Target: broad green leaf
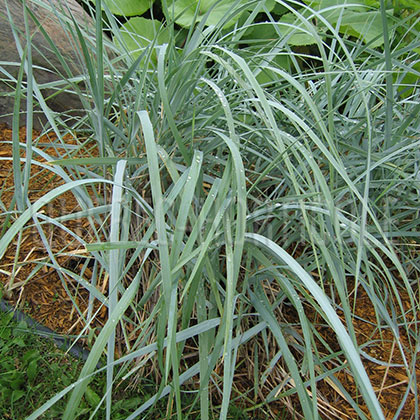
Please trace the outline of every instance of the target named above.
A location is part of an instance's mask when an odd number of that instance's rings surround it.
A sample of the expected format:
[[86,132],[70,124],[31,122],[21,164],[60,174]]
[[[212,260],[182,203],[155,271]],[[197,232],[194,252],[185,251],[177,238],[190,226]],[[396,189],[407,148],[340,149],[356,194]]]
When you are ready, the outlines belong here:
[[263,84],[279,80],[275,73],[264,67],[268,66],[279,67],[289,72],[291,71],[292,63],[290,57],[285,53],[279,53],[277,52],[272,54],[270,48],[261,48],[260,45],[271,45],[271,41],[278,39],[278,34],[273,24],[268,22],[254,25],[246,34],[246,39],[261,40],[255,50],[257,55],[266,54],[267,59],[258,63],[256,67],[257,72],[256,76],[259,83]]
[[[383,38],[383,30],[381,14],[379,10],[378,11],[362,12],[363,13],[347,11],[343,16],[341,24],[340,32],[346,31],[348,34],[362,39],[365,43],[369,43],[372,48],[377,47],[382,45],[384,41]],[[392,27],[392,22],[389,22],[388,27]]]
[[261,40],[259,39],[268,40],[274,40],[278,38],[277,32],[273,24],[268,22],[256,24],[247,30],[246,35],[246,39]]
[[[276,55],[273,60],[268,65],[279,68],[288,72],[292,72],[292,62],[290,58],[286,55]],[[262,66],[260,71],[256,76],[258,83],[263,84],[273,82],[279,79],[276,73],[269,69]]]
[[88,403],[91,407],[97,407],[99,404],[101,400],[100,396],[89,386],[86,388],[85,397]]
[[[175,20],[175,22],[184,27],[190,27],[192,24],[200,22],[205,16],[207,21],[204,23],[208,26],[217,24],[234,10],[236,6],[243,2],[234,0],[219,2],[215,0],[208,0],[199,2],[196,0],[176,0],[169,9],[170,13],[173,9]],[[240,15],[239,13],[233,15],[231,19],[226,23],[225,27],[231,26],[236,22]],[[206,13],[211,9],[211,10],[208,16],[206,17]],[[198,6],[200,10],[196,10]]]
[[36,359],[37,361],[40,357],[40,355],[39,350],[35,349],[32,349],[24,353],[22,360],[27,363],[28,363],[31,361]]
[[123,16],[132,16],[141,15],[145,12],[152,7],[154,0],[102,0],[113,14]]
[[[169,42],[169,33],[167,29],[165,29],[161,22],[157,20],[146,19],[142,17],[130,18],[121,28],[121,35],[127,47],[132,53],[134,58],[136,58],[150,45],[153,40],[156,40],[156,44],[159,45]],[[156,61],[156,55],[154,52],[154,61]]]
[[[353,1],[349,0],[345,2],[338,0],[320,0],[312,2],[310,6],[316,11],[321,12],[322,16],[330,23],[334,26],[340,18],[342,16],[355,11],[364,12],[368,11],[365,1],[361,0],[357,0]],[[309,10],[304,13],[308,14]]]
[[366,9],[366,4],[367,4],[366,0],[349,0],[345,1],[339,0],[315,0],[311,2],[308,2],[311,8],[315,10],[321,10],[327,8],[329,8],[335,6],[345,6],[350,5],[350,7],[354,7],[358,5],[362,6],[365,11]]
[[[280,3],[276,3],[271,11],[273,15],[280,16],[290,11],[289,10],[289,9],[282,4]],[[297,5],[293,6],[297,9],[298,7]]]
[[413,92],[420,79],[420,62],[418,62],[413,64],[412,69],[414,71],[409,71],[405,73],[404,77],[400,80],[398,80],[399,77],[397,73],[393,74],[394,83],[400,96],[403,98],[407,98],[412,95]]
[[[275,7],[277,4],[275,0],[265,0],[264,3],[264,7],[269,11],[273,11]],[[248,10],[252,11],[255,7],[255,4],[251,4],[248,9]]]
[[280,32],[284,37],[288,37],[288,44],[294,46],[298,46],[311,45],[317,42],[316,41],[312,34],[305,28],[303,23],[298,19],[294,13],[287,13],[281,17],[280,25],[278,27]]
[[36,378],[38,371],[38,360],[33,360],[28,364],[27,371],[27,376],[29,381],[32,382]]
[[14,390],[12,394],[12,395],[11,399],[12,403],[15,403],[26,394],[26,391],[22,390]]
[[[322,16],[333,26],[340,22],[339,33],[350,35],[362,40],[366,43],[370,43],[370,47],[377,47],[383,44],[383,29],[380,10],[369,10],[366,1],[357,0],[353,1],[348,1],[349,6],[338,0],[321,0],[310,3],[314,10],[321,12]],[[392,22],[390,22],[389,27],[392,27]],[[322,25],[322,23],[317,24]]]

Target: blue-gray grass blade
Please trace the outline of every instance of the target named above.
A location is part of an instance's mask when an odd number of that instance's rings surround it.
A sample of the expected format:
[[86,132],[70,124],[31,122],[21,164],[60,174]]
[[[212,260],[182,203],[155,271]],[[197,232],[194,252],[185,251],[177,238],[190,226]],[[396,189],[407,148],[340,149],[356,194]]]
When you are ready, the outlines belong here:
[[346,355],[357,384],[362,391],[362,395],[369,409],[373,419],[378,420],[385,420],[385,418],[369,379],[360,358],[358,349],[355,346],[338,316],[332,306],[327,296],[318,285],[305,270],[301,267],[299,263],[282,248],[267,238],[257,234],[247,233],[245,236],[246,241],[264,249],[280,260],[284,262],[288,267],[299,279],[309,291],[323,310],[324,318],[335,332],[338,340],[343,351]]
[[79,377],[81,380],[75,387],[67,404],[66,409],[63,415],[63,420],[73,420],[81,399],[86,389],[90,379],[90,374],[94,371],[104,349],[110,337],[115,330],[116,326],[126,310],[132,302],[137,292],[140,279],[140,274],[138,274],[124,293],[110,317],[102,329],[93,346],[89,356],[83,367]]
[[[123,190],[123,184],[127,162],[124,160],[119,160],[116,166],[115,172],[111,206],[111,213],[110,242],[118,242],[120,238],[121,222],[121,213]],[[121,269],[120,249],[114,248],[109,251],[109,289],[108,298],[109,296],[108,310],[109,318],[111,318],[118,305],[118,284],[120,280],[120,267]],[[112,364],[114,360],[115,346],[115,327],[108,338],[107,365],[107,388],[106,405],[107,419],[110,415],[111,409],[111,401],[113,381],[113,371]]]

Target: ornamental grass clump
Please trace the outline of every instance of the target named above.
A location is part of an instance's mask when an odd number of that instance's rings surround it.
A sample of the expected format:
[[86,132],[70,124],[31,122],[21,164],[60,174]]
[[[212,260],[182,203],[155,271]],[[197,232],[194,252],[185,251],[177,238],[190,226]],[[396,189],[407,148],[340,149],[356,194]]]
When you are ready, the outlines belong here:
[[[71,29],[78,38],[85,67],[86,113],[71,129],[50,112],[45,130],[54,131],[60,156],[48,156],[35,144],[15,143],[16,208],[5,210],[11,225],[0,240],[1,257],[27,226],[34,225],[49,257],[37,264],[54,268],[59,274],[83,323],[82,335],[90,333],[101,307],[107,308],[106,325],[94,331],[93,347],[77,381],[36,410],[28,419],[36,419],[62,398],[69,398],[63,419],[73,419],[90,380],[105,369],[108,382],[97,408],[104,405],[107,419],[112,418],[112,393],[121,378],[132,379],[133,386],[142,375],[156,379],[156,392],[126,419],[143,418],[159,400],[167,400],[168,418],[230,418],[233,403],[247,412],[274,413],[282,406],[306,419],[336,418],[341,415],[324,395],[335,391],[357,418],[384,419],[383,406],[363,364],[368,361],[387,370],[397,365],[389,355],[370,352],[382,340],[392,340],[399,367],[407,379],[398,410],[417,397],[416,359],[418,352],[418,281],[419,113],[417,81],[407,83],[407,76],[417,76],[419,32],[406,21],[384,17],[382,23],[387,35],[382,50],[339,31],[324,15],[333,9],[344,16],[347,10],[339,5],[316,11],[307,6],[298,10],[288,3],[276,1],[294,15],[293,23],[273,22],[265,5],[260,11],[276,37],[248,39],[247,34],[262,24],[254,13],[243,19],[241,2],[226,13],[242,17],[226,29],[226,18],[208,27],[205,15],[187,30],[177,32],[168,9],[164,44],[157,35],[139,54],[131,55],[126,33],[105,6],[104,11],[114,42],[104,40],[115,56],[109,58],[104,47],[101,1],[96,0],[96,49],[86,42],[76,26]],[[30,204],[24,197],[30,169],[40,155],[47,161],[44,166],[65,182]],[[44,232],[48,223],[72,236],[72,256],[90,268],[74,272],[60,265],[60,256],[68,250],[52,248]],[[50,218],[42,208],[68,190],[75,196],[80,208],[73,213]],[[356,328],[359,295],[364,295],[376,318],[373,334],[364,338]],[[314,39],[311,48],[293,48],[287,41],[298,32]],[[66,220],[88,220],[89,235],[68,231]],[[83,288],[88,294],[88,307],[84,311],[77,296]],[[34,82],[29,77],[26,89],[42,102],[42,91],[29,89]],[[95,146],[95,153],[76,156],[88,144]],[[96,368],[102,354],[107,353],[106,367]],[[20,161],[18,151],[25,148],[30,159]],[[394,35],[404,27],[407,43]],[[66,145],[65,135],[71,135],[77,145]],[[322,21],[325,32],[319,32],[315,21]],[[351,378],[352,389],[340,378]],[[402,293],[410,304],[402,305]]]

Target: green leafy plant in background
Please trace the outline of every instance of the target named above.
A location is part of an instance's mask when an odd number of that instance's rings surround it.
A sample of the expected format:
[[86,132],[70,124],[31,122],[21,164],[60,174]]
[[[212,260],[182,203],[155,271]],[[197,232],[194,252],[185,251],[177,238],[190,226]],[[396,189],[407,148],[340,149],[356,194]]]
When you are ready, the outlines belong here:
[[[336,31],[344,36],[362,40],[370,48],[382,48],[384,43],[384,31],[397,31],[401,36],[401,42],[406,43],[407,32],[402,33],[400,27],[394,27],[395,19],[408,13],[412,20],[413,11],[420,10],[416,0],[381,4],[375,0],[360,0],[343,2],[336,0],[315,0],[303,2],[291,1],[282,3],[271,0],[250,3],[243,0],[222,1],[212,0],[203,1],[195,0],[177,0],[162,2],[160,14],[166,17],[166,22],[174,22],[184,28],[189,30],[202,21],[206,27],[214,25],[222,20],[224,30],[234,25],[238,28],[235,42],[254,43],[257,39],[272,40],[282,38],[290,48],[316,46],[317,42],[316,37],[320,37],[325,41],[331,38],[331,31]],[[169,31],[162,20],[139,17],[147,11],[151,11],[154,2],[131,0],[119,3],[109,0],[103,2],[111,13],[129,18],[124,24],[120,35],[115,41],[136,56],[140,55],[149,47],[155,48],[169,41]],[[296,70],[296,64],[291,57],[292,51],[280,55],[276,54],[273,59],[276,65],[288,71]],[[405,83],[412,84],[418,80],[418,64],[413,66],[415,72],[408,72],[405,76]],[[258,76],[259,82],[272,82],[277,79],[271,70],[267,70]],[[184,45],[186,34],[177,28],[177,45]],[[312,21],[315,25],[313,30],[308,30],[307,21]],[[152,51],[153,63],[156,64],[156,51]],[[411,90],[400,91],[407,96]],[[380,8],[384,7],[384,16]]]
[[153,6],[154,0],[103,0],[102,5],[107,7],[110,12],[116,15],[121,16],[125,16],[127,17],[141,15],[151,8]]
[[[343,2],[336,0],[314,0],[302,2],[292,1],[282,3],[271,0],[267,0],[251,3],[244,0],[221,1],[215,0],[168,0],[161,3],[160,15],[165,16],[167,23],[174,22],[181,27],[189,30],[202,21],[206,27],[223,21],[224,30],[234,25],[239,26],[235,42],[241,41],[249,44],[259,40],[274,40],[281,37],[290,48],[316,46],[317,42],[316,37],[320,37],[325,41],[331,38],[331,31],[336,31],[344,36],[362,40],[370,48],[383,48],[384,40],[384,31],[397,31],[403,44],[410,43],[406,38],[412,32],[402,31],[400,26],[394,27],[395,20],[408,14],[413,20],[413,12],[418,12],[420,5],[417,0],[382,2],[375,0],[359,0]],[[127,22],[123,23],[121,33],[115,40],[119,48],[123,45],[128,51],[136,57],[142,54],[151,46],[152,64],[156,64],[156,48],[170,40],[169,29],[165,27],[165,22],[156,18],[139,17],[147,11],[151,11],[155,1],[145,0],[126,0],[122,2],[107,0],[102,3],[112,14],[128,18]],[[288,71],[297,70],[296,63],[291,57],[292,51],[273,56],[274,64]],[[404,75],[404,84],[411,85],[419,80],[420,64],[416,63]],[[270,70],[266,70],[258,76],[258,80],[263,83],[275,82],[278,77]],[[183,45],[187,34],[178,29],[177,45]],[[399,93],[408,98],[412,88],[399,88]],[[312,20],[315,25],[313,31],[308,30],[307,22]],[[308,51],[308,56],[314,56],[313,52]],[[414,50],[419,55],[420,48]],[[419,24],[415,23],[418,31]],[[384,15],[380,8],[384,8]]]
[[[372,48],[382,46],[384,42],[383,35],[383,24],[380,7],[378,2],[377,7],[372,8],[368,1],[362,0],[343,2],[335,0],[316,0],[309,3],[313,10],[320,13],[321,17],[327,21],[333,28],[343,35],[352,36],[357,39],[361,39]],[[391,13],[387,13],[388,26],[391,27],[392,9]],[[320,26],[326,28],[323,30],[328,30],[324,22],[317,20]]]
[[[289,45],[301,46],[316,44],[312,35],[306,31],[298,19],[316,19],[316,27],[322,31],[328,31],[330,25],[341,34],[361,39],[372,48],[383,46],[383,25],[379,1],[371,0],[359,0],[343,2],[336,0],[313,0],[302,3],[293,1],[283,3],[272,0],[259,1],[258,5],[242,0],[221,1],[217,0],[178,0],[172,1],[162,2],[162,12],[168,20],[174,22],[183,27],[188,28],[204,20],[206,26],[214,25],[224,19],[224,28],[234,25],[242,14],[247,15],[257,7],[260,12],[270,13],[271,21],[277,22],[283,28],[279,31],[284,35],[294,32],[288,40]],[[103,2],[113,14],[127,17],[140,16],[150,9],[154,2],[147,0],[126,0],[122,2],[108,0]],[[417,0],[409,0],[393,4],[388,3],[387,14],[388,24],[391,28],[391,18],[394,12],[399,16],[407,10],[418,10],[419,6]],[[144,21],[134,20],[126,28],[150,41],[150,24]],[[258,31],[266,31],[266,27],[252,27],[252,36],[258,36]],[[277,32],[273,31],[271,35],[276,36]],[[312,9],[304,8],[305,4]]]
[[[0,419],[23,419],[30,415],[38,406],[50,398],[63,387],[71,385],[76,379],[82,368],[83,361],[67,355],[64,350],[59,350],[48,338],[39,336],[39,332],[24,321],[16,321],[13,317],[13,312],[0,312]],[[154,390],[154,385],[148,381],[143,381],[140,392],[131,388],[128,391],[124,385],[120,383],[120,390],[114,398],[112,416],[113,420],[123,420],[131,411],[148,399],[148,393]],[[92,413],[100,404],[102,391],[106,386],[104,372],[98,374],[87,388],[82,401],[77,411],[77,419],[82,420],[92,419]],[[54,419],[61,418],[65,407],[65,402],[61,399],[43,418]],[[166,407],[162,405],[157,405],[152,415],[156,418],[164,418],[166,411]],[[102,407],[93,418],[98,420],[102,419],[106,411]],[[187,397],[185,403],[189,402]]]
[[[14,348],[25,348],[25,343],[21,335],[17,333],[19,327],[27,327],[23,324],[16,326],[14,332],[8,325],[10,321],[5,317],[6,324],[1,326],[0,333],[0,346],[1,350],[0,369],[0,406],[4,406],[8,405],[12,408],[17,405],[19,400],[26,394],[26,385],[28,381],[32,383],[36,375],[39,359],[39,352],[35,350],[29,350],[24,356],[22,366],[16,366],[12,350]],[[10,313],[9,318],[12,318]]]
[[[123,44],[130,52],[136,58],[143,54],[148,47],[155,45],[162,45],[170,41],[170,36],[167,29],[164,26],[159,20],[153,20],[140,17],[135,17],[130,19],[121,26],[121,35],[123,42]],[[155,51],[152,52],[153,61],[156,65],[157,60],[157,56]]]
[[[33,328],[29,328],[25,321],[14,321],[12,312],[5,313],[0,312],[0,418],[26,418],[40,402],[48,400],[59,389],[60,385],[67,385],[73,382],[77,374],[77,367],[78,363],[69,357],[65,357],[63,352],[59,352],[52,344],[37,336],[37,332]],[[53,416],[60,416],[60,409],[56,407],[49,414]],[[87,409],[86,405],[78,410],[78,414]]]
[[246,12],[252,11],[256,7],[271,10],[275,4],[274,0],[261,0],[258,5],[254,3],[251,6],[248,1],[242,0],[233,0],[223,1],[207,0],[203,1],[199,0],[175,0],[168,3],[168,17],[179,25],[188,28],[204,20],[205,26],[217,25],[223,22],[223,27],[227,28],[235,24],[242,14],[250,14]]

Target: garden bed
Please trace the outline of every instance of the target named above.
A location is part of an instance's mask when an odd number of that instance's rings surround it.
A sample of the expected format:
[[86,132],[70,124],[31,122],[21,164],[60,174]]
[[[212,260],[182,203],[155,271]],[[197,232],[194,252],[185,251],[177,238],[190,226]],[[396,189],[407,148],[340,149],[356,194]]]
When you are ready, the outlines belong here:
[[[62,279],[55,268],[50,265],[48,255],[36,226],[30,225],[23,230],[19,242],[15,241],[8,249],[1,262],[0,277],[7,295],[11,289],[10,302],[50,329],[65,334],[78,335],[83,327],[80,315],[76,312],[72,301],[65,289]],[[69,233],[48,225],[45,234],[53,250],[61,255],[57,260],[58,265],[76,271],[80,255],[85,252]],[[7,210],[11,207],[14,191],[14,184],[12,154],[12,131],[5,126],[0,129],[0,157],[8,159],[2,161],[1,169],[2,201]],[[32,203],[48,191],[63,184],[62,180],[43,167],[32,165],[27,199]],[[62,216],[81,210],[72,192],[67,192],[43,208],[43,214],[52,217]],[[68,281],[65,285],[75,297],[80,308],[86,311],[88,294],[67,276]],[[35,131],[33,140],[37,142],[37,147],[54,157],[58,152],[53,145],[55,137],[41,136]],[[66,227],[81,234],[89,232],[87,220],[72,220],[63,223]],[[106,312],[104,306],[96,319],[97,327],[102,327]],[[25,142],[26,131],[24,127],[20,131],[20,140]],[[35,275],[34,272],[41,262],[42,267]],[[7,222],[6,216],[2,216],[2,225]],[[46,161],[38,157],[34,159],[41,163]],[[67,138],[69,144],[73,141]]]
[[[22,231],[19,243],[14,241],[0,262],[0,280],[6,290],[12,288],[8,297],[10,303],[42,324],[61,334],[78,334],[82,332],[88,305],[88,293],[77,285],[69,276],[60,275],[51,263],[36,226],[29,226]],[[402,332],[398,343],[390,331],[385,329],[379,330],[374,309],[365,291],[360,287],[356,296],[351,297],[350,302],[354,307],[354,327],[358,343],[363,349],[363,343],[369,342],[363,361],[376,394],[388,420],[395,416],[402,400],[406,395],[406,401],[397,418],[410,419],[415,411],[416,400],[412,391],[406,388],[415,386],[407,375],[398,346],[410,348],[410,338]],[[85,270],[85,276],[89,279],[89,266],[82,267],[78,262],[85,251],[69,234],[50,226],[43,232],[58,255],[57,263],[71,271]],[[3,125],[0,130],[0,155],[2,159],[0,177],[3,207],[14,212],[13,198],[14,188],[12,152],[12,131]],[[318,401],[320,410],[326,418],[341,418],[356,419],[356,413],[345,401],[342,391],[328,378],[318,384],[318,389],[322,397]],[[239,364],[234,381],[234,394],[251,395],[254,357],[253,352],[258,351],[258,345],[247,353],[242,349],[237,356],[245,362]],[[32,165],[31,180],[28,187],[28,198],[32,202],[50,190],[63,183],[51,173],[41,166]],[[70,190],[44,208],[45,214],[54,217],[73,213],[81,209]],[[280,365],[275,367],[262,393],[251,398],[253,404],[264,403],[266,396],[279,384],[274,381],[285,376]],[[308,307],[307,312],[309,318],[317,328],[318,333],[333,350],[339,350],[334,333],[326,326],[310,316],[312,308]],[[39,148],[53,155],[59,155],[54,137],[44,136],[34,133],[33,140]],[[291,325],[299,325],[298,313],[291,307],[282,304],[277,311],[278,319]],[[345,370],[339,370],[337,377],[351,396],[357,399],[357,389],[351,373]],[[294,397],[287,397],[262,407],[275,418],[285,404],[296,405],[298,411],[298,404]],[[65,222],[68,228],[81,234],[89,242],[89,226],[83,219]],[[107,320],[106,310],[104,305],[94,319],[93,328],[100,329]],[[402,306],[408,310],[411,304],[409,295],[401,291]],[[415,364],[416,377],[420,379],[420,361],[407,360],[408,365]],[[77,299],[77,305],[82,311],[82,317],[75,309],[72,299]],[[25,142],[26,132],[23,127],[20,132],[20,141]],[[76,146],[79,140],[70,137],[65,141]],[[76,147],[74,156],[79,156],[84,149]],[[265,287],[268,295],[274,292],[268,283]],[[260,356],[260,363],[265,364],[264,350]],[[8,222],[4,213],[1,217],[2,225]],[[106,285],[100,283],[96,286],[104,292]],[[360,398],[360,407],[367,412],[364,402]],[[80,343],[87,345],[86,333]],[[34,270],[41,263],[43,267],[34,274]],[[95,309],[99,308],[99,302],[95,302]],[[36,158],[41,164],[46,160]],[[197,350],[192,348],[190,354]],[[377,346],[372,345],[376,340]]]

